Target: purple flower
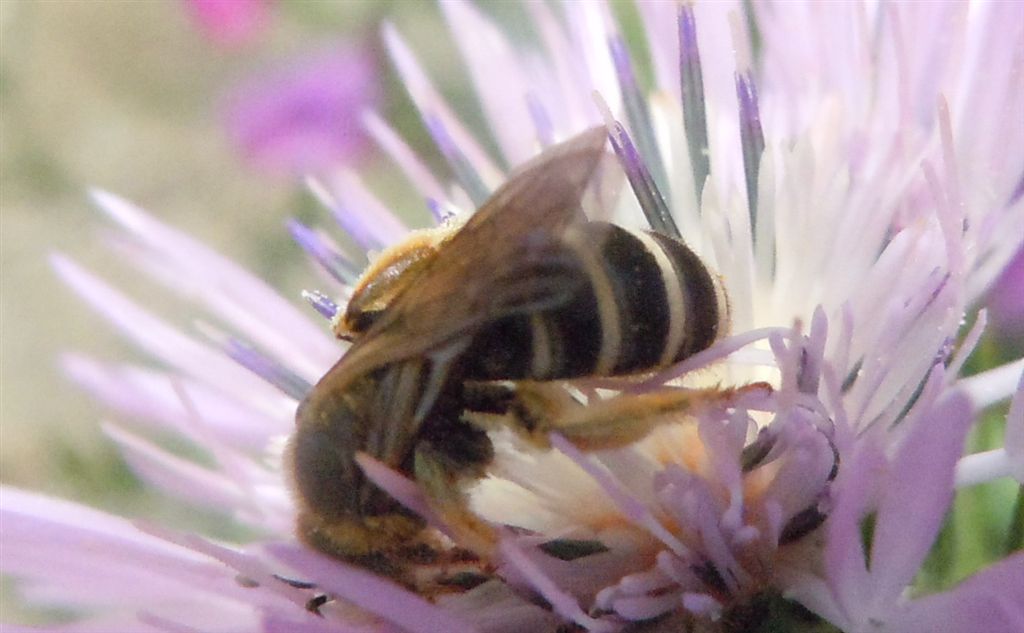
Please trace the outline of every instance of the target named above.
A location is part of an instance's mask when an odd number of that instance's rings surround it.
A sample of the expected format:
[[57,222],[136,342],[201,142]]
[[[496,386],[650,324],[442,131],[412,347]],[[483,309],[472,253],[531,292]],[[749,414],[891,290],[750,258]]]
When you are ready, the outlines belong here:
[[346,45],[326,48],[294,60],[288,65],[252,78],[249,82],[235,89],[227,98],[225,118],[229,137],[242,156],[254,167],[270,172],[302,175],[330,170],[359,157],[367,148],[366,135],[356,124],[364,109],[372,107],[378,96],[375,62],[367,49]]
[[185,4],[200,28],[209,39],[220,46],[229,47],[236,47],[251,41],[265,29],[269,20],[269,0],[185,0]]
[[[450,173],[440,178],[377,114],[361,117],[367,131],[441,220],[470,212],[518,165],[547,145],[604,120],[629,188],[594,193],[591,210],[628,226],[677,227],[691,248],[721,275],[730,294],[733,335],[642,383],[611,379],[577,381],[572,387],[583,402],[670,383],[694,389],[738,386],[623,448],[585,452],[556,432],[549,451],[536,450],[508,429],[491,432],[496,454],[487,476],[466,489],[472,511],[499,529],[493,580],[431,601],[387,581],[297,546],[292,535],[295,511],[281,468],[282,447],[300,398],[343,352],[326,327],[235,265],[113,195],[97,192],[95,203],[122,229],[115,243],[127,263],[201,306],[204,316],[194,332],[175,328],[62,255],[53,260],[62,279],[159,362],[159,369],[66,356],[67,372],[120,415],[104,427],[145,482],[189,503],[226,512],[253,537],[229,545],[6,488],[0,500],[5,571],[19,578],[25,599],[87,613],[67,630],[220,631],[554,631],[573,626],[586,631],[671,630],[740,631],[763,624],[766,609],[795,602],[843,631],[1020,631],[1024,626],[1024,554],[1010,555],[947,591],[922,596],[914,581],[959,488],[1007,477],[1024,483],[1024,358],[965,379],[959,371],[985,329],[984,311],[963,334],[959,327],[1018,248],[1024,221],[1019,165],[1024,165],[1024,130],[1010,113],[1024,102],[1020,40],[1024,11],[1020,5],[923,3],[820,6],[811,1],[755,6],[745,22],[742,3],[641,3],[655,88],[645,91],[606,4],[565,3],[561,20],[545,2],[525,5],[541,49],[523,51],[469,3],[445,2],[441,8],[468,67],[499,154],[491,156],[434,88],[396,28],[384,26],[386,46]],[[311,185],[343,229],[366,251],[378,251],[407,237],[408,230],[355,174],[343,170]],[[360,256],[340,249],[326,231],[293,222],[290,230],[324,274],[325,292],[307,294],[319,313],[330,318],[351,290]],[[370,480],[444,532],[415,482],[364,455],[357,461]],[[987,405],[1011,400],[1002,447],[964,456],[964,437]],[[177,435],[204,451],[201,461],[174,455],[147,438],[153,433]]]

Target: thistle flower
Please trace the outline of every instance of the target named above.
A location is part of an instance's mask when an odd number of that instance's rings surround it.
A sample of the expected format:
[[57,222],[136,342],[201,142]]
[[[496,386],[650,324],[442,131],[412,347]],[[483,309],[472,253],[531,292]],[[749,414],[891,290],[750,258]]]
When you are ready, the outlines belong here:
[[[195,299],[219,325],[202,327],[203,337],[177,330],[61,255],[53,260],[60,276],[165,367],[157,370],[67,356],[68,374],[118,411],[183,436],[207,452],[203,464],[170,453],[119,424],[104,427],[144,481],[194,504],[226,510],[254,536],[244,544],[231,546],[8,489],[2,495],[4,571],[19,577],[26,598],[99,615],[76,622],[69,630],[511,631],[742,630],[806,629],[810,612],[842,631],[1020,631],[1024,626],[1024,555],[1009,555],[951,589],[922,596],[914,580],[941,527],[957,487],[1011,476],[1024,484],[1024,358],[965,379],[960,371],[986,325],[976,303],[1019,247],[1024,223],[1024,130],[1013,113],[1024,106],[1021,7],[1012,4],[770,5],[652,3],[639,5],[655,82],[643,89],[636,61],[604,3],[565,3],[562,21],[542,2],[527,5],[541,50],[521,51],[471,5],[452,1],[441,6],[462,53],[501,156],[489,156],[434,88],[397,30],[384,27],[387,48],[455,181],[444,182],[375,114],[365,116],[365,127],[439,216],[470,210],[537,149],[604,120],[631,188],[611,206],[617,222],[679,231],[730,291],[733,335],[640,385],[609,380],[577,385],[584,397],[599,397],[597,388],[639,391],[677,379],[691,387],[771,381],[773,392],[741,390],[733,400],[660,427],[630,447],[587,453],[555,434],[548,453],[527,448],[510,432],[494,432],[496,455],[490,474],[469,491],[473,511],[502,529],[494,580],[433,602],[356,568],[317,555],[292,543],[293,506],[282,482],[279,439],[290,431],[295,404],[341,352],[325,331],[259,280],[119,198],[98,192],[94,200],[125,232],[118,244],[129,261],[174,291]],[[359,246],[374,251],[402,239],[406,229],[354,174],[345,172],[316,183],[315,190]],[[317,310],[332,316],[353,277],[352,260],[319,231],[293,222],[296,240],[336,282],[329,295],[309,294]],[[986,406],[1011,399],[1003,447],[964,457],[964,437]],[[417,484],[365,457],[359,462],[373,482],[413,509],[427,513]]]

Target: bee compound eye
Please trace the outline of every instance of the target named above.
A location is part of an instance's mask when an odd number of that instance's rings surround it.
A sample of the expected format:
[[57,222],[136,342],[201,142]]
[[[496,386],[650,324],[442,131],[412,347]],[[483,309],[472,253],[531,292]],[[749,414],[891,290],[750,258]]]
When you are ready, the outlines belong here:
[[356,334],[360,334],[369,330],[381,315],[384,310],[369,310],[361,311],[357,310],[348,312],[345,318],[348,326],[351,331]]

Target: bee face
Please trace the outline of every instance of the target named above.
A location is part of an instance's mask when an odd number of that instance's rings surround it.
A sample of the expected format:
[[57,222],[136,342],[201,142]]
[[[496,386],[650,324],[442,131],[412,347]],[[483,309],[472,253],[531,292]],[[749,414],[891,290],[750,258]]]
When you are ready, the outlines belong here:
[[[599,429],[601,446],[632,442],[644,424],[621,419],[626,411],[634,420],[647,412],[685,405],[686,395],[631,403],[603,411],[574,410],[544,381],[629,374],[659,368],[705,349],[726,329],[725,296],[716,279],[681,241],[655,234],[630,231],[607,223],[586,221],[579,206],[586,186],[605,154],[606,130],[598,127],[550,149],[518,171],[460,228],[417,234],[409,242],[385,252],[363,276],[335,330],[355,342],[345,356],[320,380],[299,408],[289,452],[300,510],[299,535],[312,547],[399,577],[414,563],[411,552],[430,546],[421,520],[367,480],[354,459],[359,451],[416,480],[451,537],[486,557],[494,534],[466,509],[460,485],[481,475],[492,454],[489,439],[476,425],[473,409],[529,429],[543,446],[543,433],[564,416],[572,417],[575,430],[558,429],[585,442],[588,429]],[[535,406],[520,403],[514,381],[530,381],[534,395]],[[513,381],[513,388],[489,388],[493,381]]]

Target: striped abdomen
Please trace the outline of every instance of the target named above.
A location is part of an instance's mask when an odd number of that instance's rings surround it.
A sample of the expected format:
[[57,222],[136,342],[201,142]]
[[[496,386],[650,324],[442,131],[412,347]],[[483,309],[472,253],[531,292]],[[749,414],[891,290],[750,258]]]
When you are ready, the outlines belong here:
[[466,378],[479,380],[516,379],[542,380],[629,374],[666,366],[708,348],[724,330],[727,319],[727,303],[717,280],[682,242],[656,233],[630,231],[611,224],[593,221],[572,229],[563,242],[583,281],[569,303],[556,309],[506,317],[487,326],[475,336],[460,362]]

